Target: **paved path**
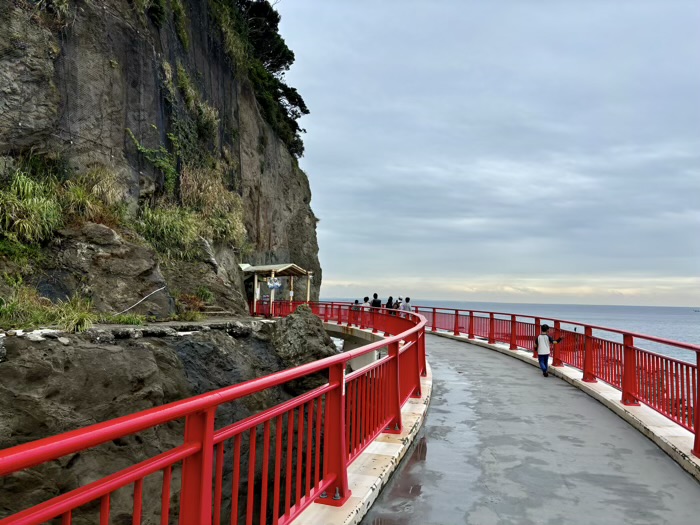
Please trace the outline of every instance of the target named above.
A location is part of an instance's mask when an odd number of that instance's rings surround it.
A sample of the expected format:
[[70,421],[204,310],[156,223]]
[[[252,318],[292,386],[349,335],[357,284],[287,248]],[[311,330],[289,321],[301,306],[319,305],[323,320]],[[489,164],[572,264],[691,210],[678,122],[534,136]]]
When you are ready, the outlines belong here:
[[490,350],[430,335],[427,342],[428,358],[433,370],[433,397],[426,422],[415,445],[364,520],[361,525],[553,524],[669,524],[700,524],[700,484],[644,436],[589,396],[555,377],[544,378],[539,369]]

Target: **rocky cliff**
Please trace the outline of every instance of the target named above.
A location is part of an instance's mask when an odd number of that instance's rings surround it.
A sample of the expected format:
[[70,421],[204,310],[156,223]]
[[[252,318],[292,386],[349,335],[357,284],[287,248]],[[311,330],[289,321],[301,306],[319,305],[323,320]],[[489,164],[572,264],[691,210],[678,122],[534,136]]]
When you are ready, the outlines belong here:
[[[4,215],[0,238],[35,245],[35,238],[48,253],[27,279],[53,300],[79,293],[92,297],[97,307],[116,312],[163,285],[163,293],[142,305],[138,311],[164,318],[173,313],[176,295],[193,292],[204,283],[229,310],[244,311],[247,294],[237,263],[293,262],[314,272],[312,296],[317,298],[321,280],[316,233],[316,219],[310,207],[311,194],[308,181],[290,150],[299,149],[287,136],[283,141],[272,110],[260,101],[267,101],[261,80],[250,81],[260,63],[251,56],[250,46],[231,19],[244,2],[213,0],[0,0],[0,186],[9,187],[17,170],[57,179],[68,198],[52,235],[24,237],[9,226],[22,213]],[[173,206],[185,209],[192,224],[201,216],[207,225],[180,233],[161,220],[176,244],[189,235],[194,237],[186,257],[167,257],[168,245],[147,221],[146,208],[171,210]],[[119,215],[96,212],[81,200],[80,187],[65,181],[81,181],[85,174],[92,176],[88,191],[94,194],[109,180],[112,207],[119,207]],[[0,249],[0,271],[19,271],[8,255],[16,249]],[[110,228],[114,233],[84,227],[82,217]],[[292,90],[279,97],[283,106],[297,94]]]

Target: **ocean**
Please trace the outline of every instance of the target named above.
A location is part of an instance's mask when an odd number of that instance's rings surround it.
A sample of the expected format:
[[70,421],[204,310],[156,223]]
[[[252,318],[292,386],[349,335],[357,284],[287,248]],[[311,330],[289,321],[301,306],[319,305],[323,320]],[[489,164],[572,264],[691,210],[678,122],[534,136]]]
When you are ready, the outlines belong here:
[[[700,312],[700,308],[684,307],[619,306],[597,305],[543,304],[476,302],[441,300],[424,300],[411,298],[411,302],[419,306],[448,308],[453,309],[490,311],[539,317],[544,321],[554,319],[566,320],[583,324],[589,324],[637,333],[682,342],[700,345]],[[640,340],[634,343],[639,347],[689,362],[696,363],[696,357],[694,352],[670,347],[646,341]],[[621,335],[597,330],[594,335],[615,341],[621,341]],[[562,324],[562,328],[573,329],[571,325]],[[347,301],[350,299],[322,299],[327,300]]]

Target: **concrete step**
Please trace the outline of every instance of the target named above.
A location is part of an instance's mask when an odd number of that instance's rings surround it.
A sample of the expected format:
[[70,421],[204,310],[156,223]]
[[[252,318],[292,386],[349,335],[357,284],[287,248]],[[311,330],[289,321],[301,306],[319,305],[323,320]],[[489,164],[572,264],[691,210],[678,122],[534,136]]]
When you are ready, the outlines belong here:
[[204,306],[204,310],[205,312],[220,311],[224,311],[224,308],[221,307],[216,305],[206,305]]
[[206,316],[211,317],[222,317],[229,316],[233,317],[234,316],[239,315],[234,312],[221,310],[222,311],[205,311],[201,313],[204,313]]

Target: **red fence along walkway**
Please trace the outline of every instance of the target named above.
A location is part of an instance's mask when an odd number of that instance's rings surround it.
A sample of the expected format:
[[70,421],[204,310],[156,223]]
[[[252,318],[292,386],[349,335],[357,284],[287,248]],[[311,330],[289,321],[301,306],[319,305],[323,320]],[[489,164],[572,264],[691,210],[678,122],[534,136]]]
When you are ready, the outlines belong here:
[[[314,501],[339,506],[349,497],[347,467],[380,433],[401,431],[401,407],[410,396],[420,397],[420,376],[426,372],[424,331],[425,319],[415,314],[392,315],[381,310],[353,309],[347,304],[312,303],[313,312],[323,320],[362,325],[387,335],[386,339],[355,350],[275,374],[74,431],[0,451],[0,477],[8,476],[102,444],[178,420],[184,420],[183,444],[2,520],[0,525],[33,525],[57,519],[63,525],[71,525],[74,512],[95,513],[93,523],[110,524],[111,496],[118,490],[132,491],[132,524],[142,524],[143,508],[159,508],[160,524],[167,525],[177,513],[180,525],[235,523],[287,524]],[[328,383],[240,421],[217,421],[217,407],[319,372],[328,376]],[[384,348],[387,355],[367,366],[346,376],[348,360]],[[144,501],[144,484],[156,481],[161,487],[159,501]],[[274,315],[289,315],[299,304],[274,303]],[[222,501],[231,499],[230,510]]]
[[[313,312],[324,321],[370,329],[388,338],[360,349],[185,400],[63,434],[0,451],[0,477],[9,476],[111,441],[179,420],[184,422],[183,444],[2,520],[0,525],[37,524],[58,519],[62,525],[71,525],[74,512],[96,512],[94,522],[104,525],[110,523],[111,497],[116,491],[131,490],[131,523],[141,524],[144,509],[158,508],[161,524],[168,524],[177,513],[180,525],[235,523],[287,524],[314,501],[338,506],[348,499],[347,467],[381,432],[395,432],[401,429],[401,407],[410,396],[420,396],[420,375],[426,371],[424,329],[427,317],[430,328],[507,344],[512,349],[533,349],[542,319],[505,313],[415,307],[416,314],[359,307],[345,303],[310,303]],[[583,371],[583,381],[594,382],[600,379],[620,389],[624,404],[644,403],[695,434],[693,453],[700,457],[700,418],[698,364],[700,346],[569,321],[547,319],[564,340],[553,348],[553,366],[571,365]],[[325,384],[240,421],[217,421],[217,407],[319,372],[329,377]],[[695,352],[695,365],[638,347],[639,341]],[[358,371],[346,375],[347,361],[378,349],[387,349],[385,356]],[[257,311],[285,317],[301,303],[259,303]],[[159,501],[144,501],[144,484],[156,482],[161,485]],[[596,329],[619,335],[620,341],[613,341],[593,334]],[[578,328],[574,331],[562,328],[562,323]]]
[[[595,382],[599,379],[621,390],[622,402],[628,405],[643,403],[695,434],[693,454],[700,457],[700,385],[698,375],[700,360],[700,346],[604,327],[563,320],[545,319],[554,326],[554,337],[564,336],[562,343],[553,347],[553,366],[570,365],[583,371],[583,381]],[[485,339],[491,344],[498,342],[508,344],[511,351],[520,348],[532,351],[536,358],[535,340],[544,319],[516,314],[416,306],[415,311],[425,316],[432,331],[443,330],[458,335],[464,334],[471,339],[478,337]],[[637,347],[638,343],[653,343],[672,349],[686,350],[695,353],[695,364]],[[613,341],[593,334],[594,330],[617,334],[621,342]],[[562,324],[573,326],[576,330],[562,329]]]

